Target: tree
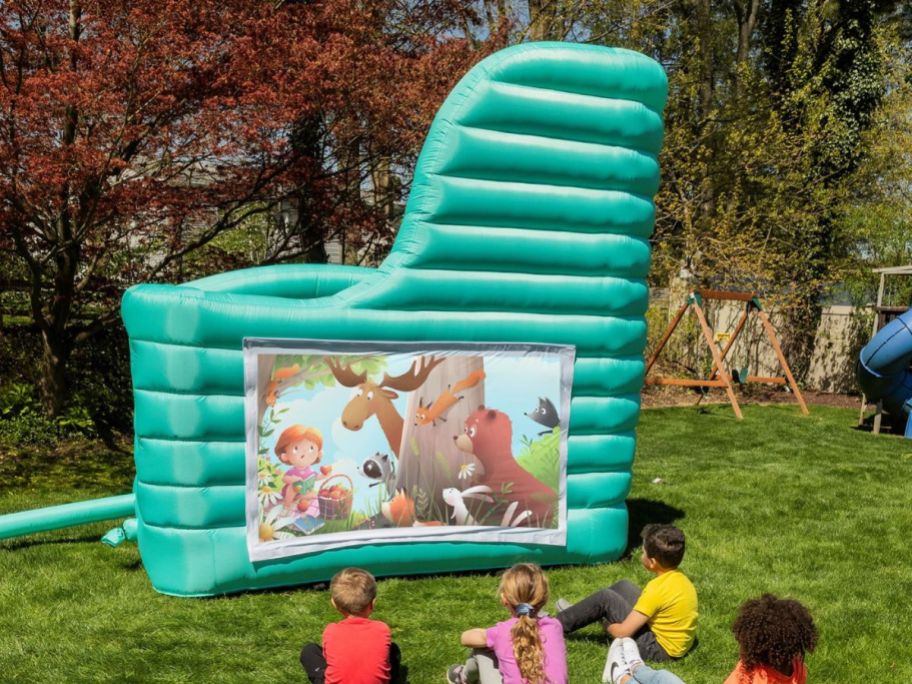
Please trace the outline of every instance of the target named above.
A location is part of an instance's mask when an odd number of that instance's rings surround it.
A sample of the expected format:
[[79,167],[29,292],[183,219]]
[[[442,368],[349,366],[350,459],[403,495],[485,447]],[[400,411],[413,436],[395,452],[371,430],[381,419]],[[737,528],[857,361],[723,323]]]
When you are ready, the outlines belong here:
[[802,376],[810,363],[821,313],[821,297],[832,283],[842,279],[852,244],[845,228],[845,199],[856,171],[871,151],[863,135],[871,126],[885,93],[888,76],[884,67],[885,33],[878,25],[878,11],[874,1],[821,0],[804,5],[793,0],[779,0],[768,3],[773,31],[768,33],[766,67],[776,88],[772,103],[788,135],[796,140],[799,163],[796,169],[803,177],[805,190],[800,196],[814,218],[803,223],[801,262],[794,272],[804,286],[793,293],[791,304],[786,310],[783,345],[797,373]]
[[[912,120],[908,114],[912,109],[912,63],[903,59],[904,53],[896,48],[904,43],[903,28],[898,26],[889,43],[893,48],[885,53],[890,62],[888,88],[882,105],[877,111],[870,129],[864,135],[868,153],[851,180],[849,196],[843,207],[845,227],[851,247],[847,285],[855,300],[862,305],[874,300],[878,279],[871,268],[908,265],[912,260]],[[893,302],[912,302],[912,285],[905,278],[894,281],[893,285],[904,288]]]
[[[661,159],[663,178],[658,195],[652,282],[665,286],[683,272],[691,279],[688,285],[759,290],[788,317],[783,336],[793,368],[801,373],[811,357],[821,296],[847,273],[856,242],[846,224],[852,202],[858,199],[855,177],[872,150],[872,139],[864,134],[874,123],[897,62],[909,57],[889,36],[887,24],[895,24],[899,35],[908,25],[903,3],[836,0],[733,0],[725,3],[685,0],[670,3],[659,0],[626,0],[582,14],[576,19],[602,41],[644,51],[659,60],[668,71],[670,96],[665,114],[666,140]],[[891,63],[884,57],[890,50],[902,55]]]
[[[298,222],[277,232],[264,262],[318,253],[323,236],[349,228],[354,232],[391,230],[360,197],[361,179],[382,159],[384,164],[404,164],[414,158],[432,115],[455,78],[488,47],[472,48],[452,27],[464,25],[464,3],[383,0],[370,3],[338,0],[274,7],[273,3],[238,0],[184,2],[180,0],[11,0],[0,5],[0,254],[15,264],[3,287],[22,291],[41,340],[42,395],[49,414],[58,414],[66,400],[66,365],[75,347],[117,321],[119,294],[131,283],[188,277],[186,257],[214,244],[217,237],[289,200],[298,206]],[[408,186],[388,184],[398,194]]]
[[[484,379],[469,387],[458,389],[455,403],[429,426],[429,421],[419,422],[416,417],[422,407],[426,409],[474,373],[484,372],[483,356],[448,357],[428,379],[408,397],[399,463],[397,487],[415,498],[420,518],[444,518],[447,511],[442,490],[452,487],[462,490],[475,483],[484,473],[478,459],[457,449],[454,439],[456,435],[461,434],[467,417],[485,402]],[[432,429],[438,424],[447,428]]]

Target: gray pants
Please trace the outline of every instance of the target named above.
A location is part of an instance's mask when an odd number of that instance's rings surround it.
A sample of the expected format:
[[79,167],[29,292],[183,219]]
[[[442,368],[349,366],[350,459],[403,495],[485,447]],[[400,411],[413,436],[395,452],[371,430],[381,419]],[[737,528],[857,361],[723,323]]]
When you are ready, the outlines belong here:
[[484,649],[473,649],[472,654],[465,662],[464,676],[467,681],[473,684],[502,684],[503,680],[499,669],[499,665],[496,656],[492,650],[486,648]]
[[[641,590],[634,584],[626,580],[621,580],[610,587],[597,592],[557,614],[557,618],[561,623],[566,634],[588,625],[601,622],[607,624],[620,623],[627,617],[641,594]],[[633,636],[644,660],[660,662],[673,660],[657,641],[655,636],[648,626],[644,626]]]

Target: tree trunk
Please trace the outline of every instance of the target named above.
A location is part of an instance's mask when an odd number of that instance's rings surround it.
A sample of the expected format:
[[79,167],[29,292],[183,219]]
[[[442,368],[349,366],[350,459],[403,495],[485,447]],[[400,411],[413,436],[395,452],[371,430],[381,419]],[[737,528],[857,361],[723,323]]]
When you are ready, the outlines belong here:
[[258,415],[257,416],[257,426],[263,425],[263,420],[267,406],[265,399],[266,390],[271,378],[273,366],[276,356],[272,354],[257,354],[257,384],[256,391]]
[[559,40],[563,38],[558,15],[558,0],[528,0],[529,22],[529,38],[534,41]]
[[[73,342],[68,331],[76,289],[76,277],[82,255],[80,241],[75,238],[74,207],[79,204],[66,182],[60,192],[61,208],[56,220],[56,233],[53,237],[58,249],[54,257],[53,298],[46,308],[42,306],[41,266],[33,259],[31,290],[30,294],[33,316],[41,332],[42,346],[40,387],[42,402],[49,417],[58,417],[63,410],[67,394],[67,365],[73,349]],[[79,111],[70,102],[65,106],[61,143],[68,148],[75,144],[79,122]],[[69,0],[68,36],[74,43],[79,41],[81,34],[81,6],[77,0]],[[70,50],[69,62],[72,71],[78,71],[77,50]],[[27,251],[23,245],[19,252]]]
[[791,308],[786,312],[779,333],[783,353],[796,380],[800,385],[807,379],[815,349],[818,329],[822,316],[822,308],[819,303],[819,293],[815,287],[815,291],[805,294],[797,305]]
[[375,206],[380,208],[386,220],[391,223],[395,217],[395,203],[394,180],[391,159],[387,154],[378,158],[373,170],[372,176],[374,199]]
[[763,39],[763,61],[776,103],[781,107],[791,89],[789,74],[799,49],[798,28],[804,20],[805,9],[801,0],[774,0],[767,4],[764,10],[764,19],[761,26],[761,35]]
[[[294,194],[292,202],[296,212],[296,217],[294,230],[307,263],[326,263],[327,259],[324,229],[315,219],[318,213],[313,206],[313,201],[306,180],[301,185]],[[322,168],[321,133],[321,121],[318,115],[312,114],[298,118],[294,123],[291,140],[291,144],[295,155],[301,164],[316,169]]]
[[67,366],[73,347],[63,339],[55,336],[49,331],[45,330],[41,334],[42,346],[40,387],[42,402],[48,415],[55,418],[61,414],[65,404],[67,393]]
[[[443,520],[448,512],[442,497],[443,489],[451,487],[462,490],[474,483],[481,473],[481,465],[474,457],[459,450],[455,445],[454,437],[462,434],[466,418],[484,402],[484,380],[473,387],[459,391],[457,396],[463,396],[435,424],[417,425],[415,418],[420,399],[425,407],[454,385],[476,371],[483,370],[483,358],[479,356],[458,356],[448,358],[433,371],[423,385],[409,395],[398,468],[397,489],[405,491],[415,499],[418,518]],[[471,476],[459,478],[460,470],[466,464],[474,464],[475,468]]]
[[697,28],[700,44],[700,83],[699,87],[700,99],[700,118],[704,120],[709,116],[713,109],[714,93],[714,62],[713,39],[715,27],[713,26],[711,0],[700,0],[697,4]]
[[732,3],[735,12],[735,16],[738,26],[738,42],[732,87],[734,96],[738,95],[741,83],[741,75],[742,65],[746,64],[750,55],[750,49],[753,35],[757,25],[760,7],[760,0],[746,0],[744,6],[737,0]]
[[741,64],[747,61],[749,54],[751,39],[756,26],[760,7],[760,0],[748,0],[744,8],[740,7],[740,3],[735,3],[737,19],[739,27],[739,34],[737,54],[737,64]]
[[[362,184],[361,169],[364,155],[360,141],[357,138],[338,143],[337,153],[341,167],[340,171],[344,181],[347,204],[352,207],[357,206],[361,203],[362,195]],[[357,228],[353,230],[351,226],[346,225],[340,228],[338,233],[341,246],[341,264],[349,263],[346,252],[350,237],[355,241],[355,253],[351,263],[358,263],[357,254],[357,246],[363,236],[359,234]]]

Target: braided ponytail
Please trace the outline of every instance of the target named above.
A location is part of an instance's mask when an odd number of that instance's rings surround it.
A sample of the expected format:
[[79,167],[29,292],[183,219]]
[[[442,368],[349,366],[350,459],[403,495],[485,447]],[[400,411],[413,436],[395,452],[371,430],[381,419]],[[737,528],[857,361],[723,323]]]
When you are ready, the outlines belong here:
[[514,566],[504,573],[500,586],[500,595],[517,616],[518,620],[511,630],[514,656],[522,677],[531,684],[545,684],[544,661],[544,651],[538,624],[538,611],[547,603],[549,590],[547,579],[539,566],[527,563],[521,563]]

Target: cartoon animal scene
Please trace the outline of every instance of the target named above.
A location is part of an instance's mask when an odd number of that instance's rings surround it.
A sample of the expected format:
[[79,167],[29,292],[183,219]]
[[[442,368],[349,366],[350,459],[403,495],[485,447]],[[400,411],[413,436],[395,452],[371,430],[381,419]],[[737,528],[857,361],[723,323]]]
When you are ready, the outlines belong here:
[[329,541],[327,535],[370,537],[375,531],[402,530],[446,533],[455,528],[555,528],[559,525],[563,467],[562,398],[562,355],[510,351],[496,351],[346,354],[314,353],[257,353],[256,433],[247,453],[256,455],[255,482],[248,481],[248,509],[255,495],[257,546],[307,545],[309,540]]

